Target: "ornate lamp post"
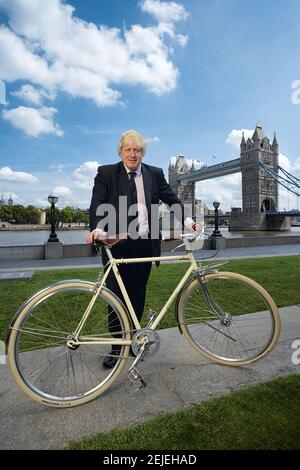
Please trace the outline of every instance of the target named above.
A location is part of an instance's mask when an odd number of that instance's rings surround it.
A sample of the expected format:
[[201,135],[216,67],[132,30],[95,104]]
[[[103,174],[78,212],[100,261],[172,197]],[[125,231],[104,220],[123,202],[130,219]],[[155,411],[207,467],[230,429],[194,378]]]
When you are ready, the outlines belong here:
[[59,240],[55,231],[55,204],[57,203],[58,199],[58,197],[52,195],[48,195],[48,200],[51,205],[51,232],[49,237],[48,242],[59,242]]
[[218,210],[220,203],[214,200],[213,205],[215,209],[215,228],[212,234],[212,236],[222,236],[220,230],[219,232],[218,223]]

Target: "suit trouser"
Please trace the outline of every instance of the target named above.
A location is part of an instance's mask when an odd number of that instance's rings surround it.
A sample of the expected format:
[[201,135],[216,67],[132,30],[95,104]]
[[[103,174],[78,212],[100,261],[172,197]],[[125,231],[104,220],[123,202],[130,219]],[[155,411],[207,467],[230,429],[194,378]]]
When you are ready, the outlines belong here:
[[[139,321],[140,321],[143,314],[144,308],[147,284],[151,270],[152,262],[138,263],[118,265],[118,268],[134,310]],[[150,239],[140,239],[134,240],[128,239],[120,242],[110,250],[114,258],[139,258],[152,256],[152,245]],[[114,337],[120,337],[120,323],[116,314],[110,307],[108,315],[109,330]],[[116,294],[126,306],[124,299],[113,272],[111,271],[108,276],[106,283],[107,288]],[[102,256],[103,266],[107,263],[108,259],[104,250],[102,250]]]

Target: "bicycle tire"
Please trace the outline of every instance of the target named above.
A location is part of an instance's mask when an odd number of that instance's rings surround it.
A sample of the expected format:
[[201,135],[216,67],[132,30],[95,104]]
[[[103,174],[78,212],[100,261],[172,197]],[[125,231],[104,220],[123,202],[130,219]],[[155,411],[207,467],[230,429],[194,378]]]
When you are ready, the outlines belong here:
[[[102,394],[115,382],[123,370],[129,351],[129,345],[122,346],[114,369],[104,370],[102,366],[102,357],[106,356],[109,352],[110,345],[83,344],[74,349],[70,349],[67,344],[67,340],[78,324],[94,292],[95,283],[81,280],[71,280],[56,283],[48,286],[35,294],[22,305],[11,322],[8,335],[7,346],[8,363],[13,377],[17,384],[26,395],[38,402],[45,405],[57,407],[74,407],[90,401]],[[121,328],[117,335],[126,341],[130,339],[130,324],[126,310],[120,300],[108,288],[103,288],[98,296],[85,324],[81,336],[111,337],[108,327],[108,307],[114,311],[120,323]]]
[[[201,276],[201,284],[198,277],[190,279],[179,295],[176,314],[179,328],[194,348],[208,358],[222,365],[241,366],[250,364],[262,358],[272,351],[278,341],[281,326],[278,308],[269,293],[255,281],[241,274],[228,272],[219,272]],[[215,312],[219,312],[219,317]]]

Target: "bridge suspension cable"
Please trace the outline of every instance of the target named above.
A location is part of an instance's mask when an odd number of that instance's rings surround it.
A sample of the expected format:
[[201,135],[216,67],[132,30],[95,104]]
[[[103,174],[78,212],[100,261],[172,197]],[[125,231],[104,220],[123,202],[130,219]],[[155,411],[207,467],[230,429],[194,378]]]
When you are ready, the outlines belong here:
[[263,163],[259,162],[260,167],[268,174],[274,179],[282,186],[297,196],[300,197],[300,179],[299,179],[285,170],[280,166],[276,167],[285,175],[283,176],[279,175],[279,174]]
[[294,181],[294,182],[299,188],[300,180],[300,179],[295,176],[291,174],[286,170],[279,165],[278,164],[278,169],[290,179],[290,180]]

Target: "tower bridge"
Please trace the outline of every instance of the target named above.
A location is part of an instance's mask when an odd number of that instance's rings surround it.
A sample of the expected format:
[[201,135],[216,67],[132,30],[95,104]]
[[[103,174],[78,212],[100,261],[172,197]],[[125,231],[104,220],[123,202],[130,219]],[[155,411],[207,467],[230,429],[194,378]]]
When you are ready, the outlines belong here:
[[178,175],[177,179],[181,182],[186,181],[196,182],[214,178],[228,175],[241,172],[241,160],[242,159],[238,158],[233,160],[228,161],[218,164],[210,166],[209,167],[205,166],[198,170],[194,170],[182,175]]
[[[246,141],[243,133],[240,145],[240,157],[229,161],[209,166],[204,166],[196,171],[194,163],[190,169],[183,155],[179,155],[175,163],[170,162],[169,169],[169,182],[172,188],[181,200],[192,205],[194,214],[196,214],[197,201],[195,195],[195,186],[196,182],[238,173],[242,173],[242,208],[232,208],[230,230],[290,230],[289,220],[285,215],[278,213],[278,185],[280,184],[300,197],[300,180],[289,174],[278,165],[279,148],[275,132],[272,143],[265,135],[261,124],[257,123],[253,136]],[[281,169],[284,176],[277,175]],[[266,217],[272,213],[273,217]]]

